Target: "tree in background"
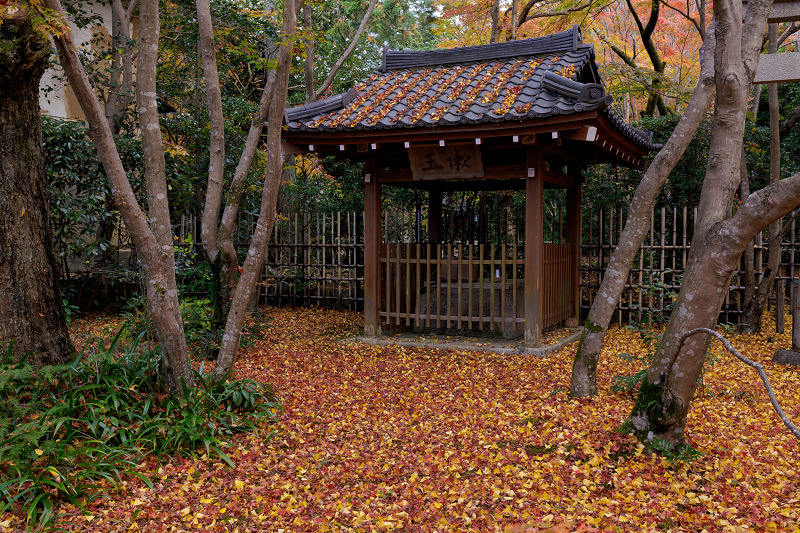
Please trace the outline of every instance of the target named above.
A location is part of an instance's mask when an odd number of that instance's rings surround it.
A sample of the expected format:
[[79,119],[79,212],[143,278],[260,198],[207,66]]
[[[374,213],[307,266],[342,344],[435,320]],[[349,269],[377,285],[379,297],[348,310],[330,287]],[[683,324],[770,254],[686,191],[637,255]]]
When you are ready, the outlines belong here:
[[[209,0],[196,0],[207,102],[210,120],[211,134],[209,175],[203,218],[202,238],[210,260],[214,250],[228,254],[232,253],[232,241],[228,237],[236,220],[245,177],[257,149],[266,119],[266,148],[268,164],[265,176],[259,215],[242,270],[241,278],[236,281],[227,313],[225,329],[214,373],[215,381],[222,380],[233,371],[248,306],[257,283],[262,274],[267,245],[275,221],[277,200],[282,172],[281,133],[283,114],[286,105],[294,35],[296,31],[297,7],[292,0],[283,0],[283,26],[280,34],[276,69],[270,72],[261,97],[258,111],[252,121],[245,146],[227,194],[227,201],[220,220],[223,191],[224,147],[224,124],[210,5]],[[226,264],[229,259],[221,258]]]
[[[158,0],[140,1],[140,35],[136,87],[136,102],[144,152],[144,172],[148,206],[148,215],[143,211],[136,198],[114,141],[113,133],[78,55],[73,40],[68,33],[53,35],[61,63],[90,126],[90,132],[110,182],[115,202],[136,246],[142,270],[148,303],[162,348],[165,373],[170,393],[181,395],[185,386],[192,387],[194,381],[187,353],[185,336],[180,311],[175,273],[175,254],[167,196],[166,169],[161,131],[159,123],[156,87],[156,68],[160,27]],[[46,8],[63,20],[64,12],[59,0],[46,0]]]
[[28,361],[34,365],[65,364],[75,352],[70,339],[58,284],[58,269],[52,247],[47,180],[44,171],[42,149],[42,132],[39,108],[39,83],[49,59],[50,52],[47,31],[65,31],[61,25],[49,26],[34,6],[22,3],[0,5],[0,140],[0,262],[0,348],[6,353],[8,342],[14,342],[13,356],[17,359],[28,353]]

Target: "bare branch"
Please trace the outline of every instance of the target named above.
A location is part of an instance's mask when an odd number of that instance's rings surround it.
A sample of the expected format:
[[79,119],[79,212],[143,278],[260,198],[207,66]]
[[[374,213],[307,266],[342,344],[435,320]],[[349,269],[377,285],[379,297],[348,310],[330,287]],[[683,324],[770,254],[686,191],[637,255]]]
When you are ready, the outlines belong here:
[[357,30],[352,39],[350,44],[339,59],[338,59],[329,73],[328,76],[321,86],[314,94],[314,99],[320,98],[332,83],[338,71],[344,63],[350,56],[354,50],[366,28],[372,13],[377,3],[377,0],[370,0],[369,6]]
[[589,7],[593,4],[593,0],[586,1],[586,3],[563,10],[559,11],[555,11],[539,13],[536,13],[532,15],[528,15],[524,20],[520,20],[518,27],[524,23],[530,20],[549,17],[565,16],[571,13],[581,11]]
[[797,106],[792,112],[786,120],[781,124],[780,131],[780,136],[783,137],[791,131],[794,126],[800,119],[800,106]]
[[688,337],[698,333],[706,333],[718,339],[732,355],[757,371],[764,385],[771,402],[774,408],[784,424],[799,441],[800,439],[800,431],[789,419],[779,404],[770,383],[763,366],[747,358],[737,351],[726,338],[716,331],[706,328],[697,328],[684,333],[681,337],[679,343],[680,348]]
[[682,11],[665,0],[660,0],[664,6],[669,8],[675,11],[681,15],[686,19],[692,23],[704,41],[706,35],[705,28],[701,27],[700,23],[696,19],[692,17],[688,14],[688,2],[687,5],[687,12]]
[[781,240],[790,229],[793,223],[800,213],[800,209],[795,209],[791,214],[789,219],[783,226],[780,231],[779,236]]
[[778,47],[782,46],[786,39],[800,30],[800,23],[794,21],[780,36],[777,41]]

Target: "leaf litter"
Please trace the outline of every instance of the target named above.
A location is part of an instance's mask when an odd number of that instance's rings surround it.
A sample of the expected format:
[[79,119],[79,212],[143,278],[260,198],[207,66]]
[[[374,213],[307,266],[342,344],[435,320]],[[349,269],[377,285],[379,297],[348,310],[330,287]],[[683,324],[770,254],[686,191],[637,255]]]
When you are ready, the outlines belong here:
[[[424,348],[384,347],[337,341],[359,333],[360,315],[342,311],[268,308],[263,311],[268,324],[253,347],[240,355],[236,375],[273,383],[285,407],[278,426],[265,426],[256,434],[232,437],[224,450],[237,465],[231,469],[215,457],[147,458],[136,470],[152,480],[152,489],[133,475],[82,510],[63,504],[59,526],[68,531],[145,531],[149,532],[208,531],[252,532],[357,531],[458,532],[463,531],[555,532],[600,531],[800,531],[800,447],[772,410],[757,375],[716,347],[712,353],[717,361],[706,369],[689,416],[689,443],[701,454],[689,462],[674,462],[647,452],[634,438],[616,432],[630,410],[635,396],[610,391],[615,375],[634,373],[638,368],[616,356],[621,353],[641,354],[646,350],[635,331],[611,328],[598,370],[599,397],[573,401],[567,394],[575,343],[545,358]],[[730,336],[737,349],[765,366],[784,410],[793,421],[800,421],[800,372],[770,363],[775,349],[791,345],[788,327],[786,335]],[[0,531],[22,531],[22,516],[0,515]],[[78,326],[103,332],[102,319]]]

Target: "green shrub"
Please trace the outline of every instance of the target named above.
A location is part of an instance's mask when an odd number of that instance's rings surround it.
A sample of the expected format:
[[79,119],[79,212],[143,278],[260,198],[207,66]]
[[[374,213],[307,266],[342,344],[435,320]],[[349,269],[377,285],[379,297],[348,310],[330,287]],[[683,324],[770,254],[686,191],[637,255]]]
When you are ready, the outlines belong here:
[[72,364],[35,369],[24,361],[14,364],[9,353],[0,364],[0,498],[4,503],[0,511],[24,512],[30,525],[45,525],[53,521],[55,502],[65,500],[79,507],[102,492],[98,481],[118,482],[124,474],[138,476],[149,485],[149,480],[132,468],[146,455],[194,454],[197,449],[217,455],[233,467],[232,461],[222,450],[225,440],[236,433],[256,431],[263,423],[274,422],[280,405],[271,388],[250,380],[211,383],[201,372],[197,374],[198,387],[184,391],[185,398],[169,397],[162,377],[160,352],[156,349],[144,349],[140,343],[141,335],[125,346],[120,344],[121,330],[107,348],[100,341],[93,351],[85,349]]

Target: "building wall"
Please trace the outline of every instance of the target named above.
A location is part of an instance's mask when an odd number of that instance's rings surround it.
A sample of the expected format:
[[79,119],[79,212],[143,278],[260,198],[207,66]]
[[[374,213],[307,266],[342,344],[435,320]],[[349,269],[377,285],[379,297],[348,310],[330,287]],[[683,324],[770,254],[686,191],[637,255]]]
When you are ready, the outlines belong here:
[[[51,67],[44,73],[40,85],[40,107],[43,114],[58,118],[76,120],[86,120],[74,93],[67,82],[65,74],[58,61],[58,57],[54,54],[51,58]],[[102,19],[102,24],[94,24],[79,29],[71,20],[69,23],[76,45],[84,54],[84,61],[93,61],[93,55],[110,42],[109,28],[112,20],[110,4],[95,3],[87,8]],[[134,40],[137,36],[138,21],[136,18],[132,25]],[[103,64],[94,64],[95,68],[105,68]],[[99,41],[92,42],[94,37],[99,37]]]

